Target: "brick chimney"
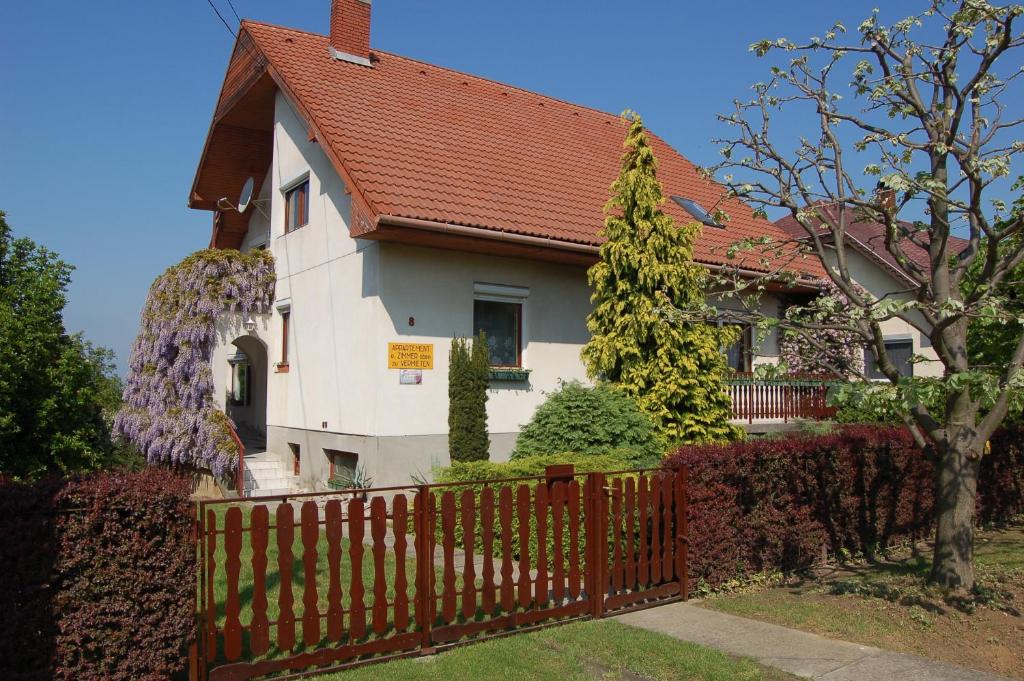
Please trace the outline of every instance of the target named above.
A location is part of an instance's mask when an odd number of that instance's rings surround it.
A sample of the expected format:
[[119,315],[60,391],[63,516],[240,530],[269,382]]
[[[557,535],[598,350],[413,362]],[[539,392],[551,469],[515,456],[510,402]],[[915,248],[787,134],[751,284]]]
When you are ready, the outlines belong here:
[[367,66],[371,66],[369,42],[371,11],[371,0],[331,0],[330,41],[330,54],[337,59]]
[[877,183],[875,192],[876,202],[884,211],[896,213],[896,193],[894,189],[889,188],[881,182]]

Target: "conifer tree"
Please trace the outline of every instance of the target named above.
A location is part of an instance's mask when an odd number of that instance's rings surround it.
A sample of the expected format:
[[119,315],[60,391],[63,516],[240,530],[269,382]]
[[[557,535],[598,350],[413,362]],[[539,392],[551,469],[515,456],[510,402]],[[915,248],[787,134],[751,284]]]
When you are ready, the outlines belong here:
[[489,440],[486,421],[487,417],[486,410],[489,364],[489,357],[485,333],[481,332],[473,341],[462,338],[453,339],[450,352],[449,373],[449,453],[452,461],[468,461],[487,460],[489,456]]
[[656,174],[657,163],[640,116],[627,111],[624,116],[629,125],[620,175],[612,186],[612,195],[605,207],[606,216],[602,234],[607,240],[601,247],[599,261],[587,271],[594,308],[587,321],[592,336],[581,352],[590,376],[619,384],[652,418],[671,442],[692,443],[734,439],[739,431],[729,423],[730,401],[721,380],[727,366],[723,349],[733,333],[702,323],[671,322],[661,311],[667,307],[683,308],[704,302],[706,270],[693,262],[693,243],[702,231],[699,224],[678,225],[660,209],[664,199]]

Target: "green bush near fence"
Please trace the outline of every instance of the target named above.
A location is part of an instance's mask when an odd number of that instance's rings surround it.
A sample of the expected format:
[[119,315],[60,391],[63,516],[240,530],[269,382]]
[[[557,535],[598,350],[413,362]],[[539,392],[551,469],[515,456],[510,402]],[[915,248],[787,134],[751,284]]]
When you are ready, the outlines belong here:
[[609,384],[600,384],[591,388],[575,381],[562,384],[558,390],[551,393],[523,428],[517,439],[513,460],[556,452],[574,452],[584,455],[620,454],[627,455],[631,466],[658,466],[667,449],[667,443],[657,431],[653,420],[639,408],[635,401],[621,390]]

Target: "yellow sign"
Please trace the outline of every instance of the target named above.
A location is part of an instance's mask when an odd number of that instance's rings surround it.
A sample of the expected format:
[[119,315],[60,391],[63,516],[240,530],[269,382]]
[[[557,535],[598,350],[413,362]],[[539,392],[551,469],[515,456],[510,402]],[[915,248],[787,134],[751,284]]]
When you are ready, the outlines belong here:
[[388,343],[388,369],[433,369],[433,344],[425,343]]

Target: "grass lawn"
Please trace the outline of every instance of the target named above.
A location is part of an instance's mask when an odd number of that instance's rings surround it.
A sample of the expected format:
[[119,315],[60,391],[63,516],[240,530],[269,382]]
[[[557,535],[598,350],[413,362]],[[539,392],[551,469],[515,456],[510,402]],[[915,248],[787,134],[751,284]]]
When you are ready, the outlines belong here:
[[450,650],[431,657],[400,660],[318,677],[320,681],[367,681],[384,678],[394,681],[452,681],[464,679],[530,679],[558,681],[591,681],[595,680],[654,681],[684,680],[705,681],[780,681],[797,679],[781,671],[765,668],[750,660],[734,658],[720,652],[608,620],[575,623],[483,642]]
[[976,549],[976,568],[981,589],[979,595],[969,602],[953,599],[940,590],[925,584],[930,567],[930,547],[922,546],[918,552],[905,551],[878,562],[836,567],[806,578],[788,580],[785,584],[711,597],[700,604],[704,607],[818,633],[826,636],[919,655],[1024,680],[1024,540],[1024,526],[1019,525],[1008,529],[979,533]]

